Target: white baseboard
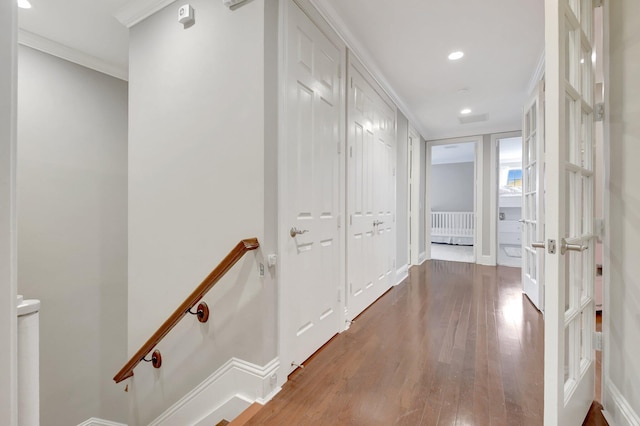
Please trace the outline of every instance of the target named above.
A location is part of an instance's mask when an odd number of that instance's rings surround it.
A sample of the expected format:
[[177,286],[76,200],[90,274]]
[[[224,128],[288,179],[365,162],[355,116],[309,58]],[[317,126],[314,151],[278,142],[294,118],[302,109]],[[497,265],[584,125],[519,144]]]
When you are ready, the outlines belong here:
[[280,364],[277,357],[263,367],[236,358],[232,358],[215,372],[169,408],[148,426],[177,426],[207,424],[214,424],[223,419],[232,420],[254,402],[264,404],[272,398],[280,389],[277,385],[277,374]]
[[494,259],[490,255],[486,256],[482,255],[478,255],[477,258],[476,263],[481,265],[490,266],[496,266],[496,263]]
[[79,424],[78,426],[127,426],[126,424],[114,422],[102,419],[96,418],[91,418]]
[[607,420],[611,426],[640,426],[640,416],[633,409],[629,403],[615,385],[608,379],[605,388],[606,395],[605,398],[605,408],[607,412]]
[[421,265],[427,260],[427,256],[426,251],[419,253],[419,255],[418,264]]
[[396,278],[395,285],[399,284],[408,277],[409,265],[410,264],[405,264],[396,270]]

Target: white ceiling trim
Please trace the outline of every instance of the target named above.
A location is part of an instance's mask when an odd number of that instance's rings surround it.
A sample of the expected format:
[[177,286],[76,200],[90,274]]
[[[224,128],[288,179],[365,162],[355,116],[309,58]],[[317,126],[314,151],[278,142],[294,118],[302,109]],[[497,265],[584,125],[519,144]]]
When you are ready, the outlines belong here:
[[150,16],[167,6],[175,2],[175,0],[132,0],[127,3],[113,15],[121,23],[128,28],[130,28]]
[[377,66],[369,53],[353,35],[333,7],[328,4],[326,7],[320,4],[315,0],[309,0],[327,22],[342,39],[346,45],[391,98],[413,126],[423,135],[429,134],[422,126],[422,122],[417,119],[399,95],[395,91],[384,76]]
[[18,42],[23,45],[63,59],[125,81],[128,81],[128,69],[113,64],[96,57],[30,32],[23,29],[19,29],[18,36]]

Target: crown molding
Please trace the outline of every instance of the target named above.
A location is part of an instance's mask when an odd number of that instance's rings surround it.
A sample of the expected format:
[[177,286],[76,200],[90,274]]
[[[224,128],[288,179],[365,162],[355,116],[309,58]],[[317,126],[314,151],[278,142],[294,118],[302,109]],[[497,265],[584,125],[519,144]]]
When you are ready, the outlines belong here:
[[167,6],[175,2],[175,0],[133,0],[128,2],[114,14],[114,17],[122,24],[128,28],[130,28]]
[[23,45],[80,65],[128,82],[128,69],[113,64],[91,55],[85,53],[23,29],[19,29],[18,36],[18,43]]
[[355,38],[347,26],[333,7],[329,5],[323,5],[317,0],[308,0],[317,9],[320,14],[341,38],[354,55],[394,102],[400,111],[406,116],[409,121],[424,138],[428,133],[421,123],[410,110],[404,101],[396,92],[380,70],[369,51]]

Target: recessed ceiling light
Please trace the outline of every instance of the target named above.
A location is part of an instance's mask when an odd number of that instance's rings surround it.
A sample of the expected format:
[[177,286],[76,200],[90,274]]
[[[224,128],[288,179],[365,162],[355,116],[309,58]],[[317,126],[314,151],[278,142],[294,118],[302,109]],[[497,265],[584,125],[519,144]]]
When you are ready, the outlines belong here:
[[463,57],[464,55],[465,54],[461,51],[454,51],[448,55],[448,59],[451,60],[457,60]]
[[460,114],[464,115],[469,114],[473,111],[472,110],[468,108],[467,108],[460,110]]
[[32,7],[29,1],[27,0],[17,0],[18,7],[24,9],[29,9]]

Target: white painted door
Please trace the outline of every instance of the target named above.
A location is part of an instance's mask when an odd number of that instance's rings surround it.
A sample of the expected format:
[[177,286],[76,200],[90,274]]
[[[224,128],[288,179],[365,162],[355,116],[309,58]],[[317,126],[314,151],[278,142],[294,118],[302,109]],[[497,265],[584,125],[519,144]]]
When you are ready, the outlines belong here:
[[351,64],[350,70],[348,125],[348,184],[347,205],[349,221],[347,231],[348,269],[348,286],[347,309],[349,319],[353,319],[390,288],[395,267],[393,263],[393,229],[395,196],[394,189],[393,165],[395,141],[395,113],[367,81],[361,70]]
[[592,342],[595,325],[595,310],[593,294],[595,272],[594,257],[595,242],[593,229],[594,217],[593,67],[592,63],[593,15],[593,0],[545,0],[545,141],[545,241],[545,337],[544,424],[548,426],[562,426],[581,425],[595,395],[595,358]]
[[525,107],[523,122],[523,142],[522,165],[523,186],[522,207],[522,275],[523,291],[538,310],[543,311],[544,307],[544,254],[542,245],[544,240],[544,82],[540,82],[529,103]]
[[341,63],[340,50],[318,29],[301,9],[292,2],[287,2],[286,97],[285,113],[287,126],[284,146],[280,157],[283,161],[283,191],[280,195],[283,217],[280,228],[283,245],[281,265],[283,315],[282,326],[285,337],[282,352],[286,357],[286,367],[299,365],[339,331],[340,242],[339,229],[339,170],[340,88],[339,79]]

